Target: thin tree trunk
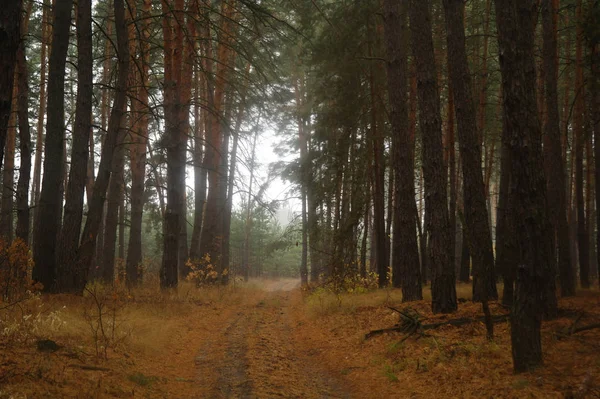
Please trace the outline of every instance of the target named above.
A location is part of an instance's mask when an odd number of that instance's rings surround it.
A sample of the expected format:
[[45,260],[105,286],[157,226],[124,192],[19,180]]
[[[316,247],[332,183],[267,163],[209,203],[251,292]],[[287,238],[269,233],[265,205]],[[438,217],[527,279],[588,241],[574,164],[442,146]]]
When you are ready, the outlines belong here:
[[[119,208],[118,238],[117,263],[116,267],[122,267],[125,256],[125,224],[127,209],[127,205],[125,201],[125,195],[124,190],[121,193],[121,202]],[[124,271],[118,268],[117,269],[117,279],[122,279]]]
[[[17,70],[18,92],[17,104],[18,112],[19,136],[20,158],[19,177],[16,196],[17,217],[16,236],[22,240],[27,244],[29,240],[30,210],[28,198],[31,167],[31,136],[28,115],[29,84],[28,79],[27,61],[25,55],[25,43],[22,39],[17,55]],[[28,9],[27,18],[28,20],[33,2],[30,2]],[[28,32],[24,29],[22,30],[23,36]],[[24,25],[28,25],[25,21]]]
[[[194,150],[193,154],[194,174],[194,225],[191,238],[190,252],[189,257],[193,260],[198,260],[200,257],[200,242],[202,227],[204,216],[204,209],[206,201],[207,179],[207,171],[203,168],[204,149],[204,121],[201,120],[200,103],[201,98],[205,98],[206,93],[203,73],[196,69],[195,74],[195,87],[194,120]],[[204,115],[207,112],[203,111]]]
[[[591,103],[591,114],[592,118],[591,122],[593,130],[594,139],[595,171],[596,203],[596,252],[598,285],[600,286],[600,262],[597,261],[600,256],[600,196],[598,191],[600,186],[600,44],[597,36],[595,40],[590,42],[591,66],[592,73],[591,74],[591,90],[592,94]],[[596,1],[595,10],[597,13],[599,4]]]
[[[39,101],[39,105],[37,118],[35,156],[34,165],[33,184],[31,196],[31,204],[34,211],[32,221],[35,222],[39,211],[38,205],[41,188],[41,175],[44,129],[44,117],[46,113],[46,63],[47,55],[49,23],[48,22],[50,14],[48,0],[44,0],[42,7],[42,29],[40,49],[40,78]],[[32,244],[34,244],[34,234],[31,235]],[[35,225],[32,230],[35,232]]]
[[575,146],[575,181],[577,216],[577,234],[579,258],[580,276],[580,281],[582,288],[590,288],[589,265],[589,244],[585,217],[584,184],[583,178],[584,170],[583,163],[585,140],[583,117],[585,106],[585,92],[583,70],[583,31],[581,26],[582,16],[582,0],[577,0],[577,22],[576,55],[576,76],[575,81],[576,95],[573,122],[573,127]]
[[362,241],[360,253],[360,274],[362,278],[366,278],[367,274],[367,251],[368,235],[370,231],[369,228],[370,219],[369,221],[370,211],[370,198],[368,195],[364,213],[364,225],[362,237]]
[[[375,241],[371,243],[375,250],[376,261],[379,287],[383,287],[387,285],[388,281],[388,252],[386,248],[385,213],[385,181],[384,138],[383,126],[379,125],[380,118],[379,101],[377,97],[377,91],[374,66],[371,65],[369,72],[369,82],[371,109],[371,127],[369,131],[373,155],[373,203],[374,207],[373,222],[373,232],[375,236]],[[369,40],[369,54],[372,55],[372,44]]]
[[[255,162],[256,143],[258,135],[258,131],[256,131],[253,138],[250,163],[250,176],[248,192],[245,227],[244,248],[243,260],[244,280],[248,281],[250,274],[250,237],[252,226],[253,196],[253,186]],[[302,250],[303,253],[301,262],[304,262],[306,256],[304,246]],[[305,211],[305,206],[303,204],[303,211]],[[304,203],[304,195],[302,201]],[[305,212],[301,213],[305,216]],[[303,238],[304,240],[304,233]]]

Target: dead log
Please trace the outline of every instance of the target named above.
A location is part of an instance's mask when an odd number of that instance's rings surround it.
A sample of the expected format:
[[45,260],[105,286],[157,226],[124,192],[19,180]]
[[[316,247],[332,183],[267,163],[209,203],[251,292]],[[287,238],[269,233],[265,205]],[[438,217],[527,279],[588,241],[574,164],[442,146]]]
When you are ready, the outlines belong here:
[[[485,316],[474,318],[463,318],[453,319],[442,322],[427,324],[421,324],[418,318],[408,312],[390,308],[401,315],[401,323],[393,327],[384,329],[375,330],[371,331],[365,335],[365,340],[375,336],[390,332],[400,332],[408,335],[403,339],[405,339],[416,333],[422,334],[427,330],[434,329],[448,325],[456,327],[472,323],[481,322],[485,322]],[[493,324],[507,321],[511,314],[503,314],[491,317]]]

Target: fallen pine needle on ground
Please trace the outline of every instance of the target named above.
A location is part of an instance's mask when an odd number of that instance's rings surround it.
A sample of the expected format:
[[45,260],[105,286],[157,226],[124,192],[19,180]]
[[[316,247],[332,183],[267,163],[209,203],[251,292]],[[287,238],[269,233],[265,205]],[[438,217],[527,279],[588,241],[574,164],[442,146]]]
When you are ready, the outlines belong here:
[[[176,292],[163,294],[152,284],[132,291],[95,287],[83,297],[63,295],[45,296],[32,294],[17,305],[0,310],[0,398],[165,398],[236,398],[240,397],[265,398],[278,397],[301,398],[427,398],[436,397],[553,398],[586,398],[600,395],[600,329],[593,326],[600,322],[600,294],[596,291],[582,291],[574,298],[560,299],[560,318],[542,323],[544,366],[532,373],[513,375],[509,322],[499,318],[495,326],[495,339],[491,342],[486,340],[480,305],[469,301],[470,285],[458,285],[459,296],[467,299],[453,315],[432,315],[427,294],[423,301],[402,304],[400,291],[392,289],[373,290],[336,294],[324,289],[301,290],[297,280],[254,280],[229,286],[196,287],[185,282]],[[389,329],[399,322],[398,310],[409,310],[418,316],[423,325],[436,325],[423,333],[406,336],[402,332],[388,331],[364,339],[369,331]],[[496,303],[491,303],[492,313],[497,316],[508,312]],[[473,319],[473,322],[448,324],[452,319]]]

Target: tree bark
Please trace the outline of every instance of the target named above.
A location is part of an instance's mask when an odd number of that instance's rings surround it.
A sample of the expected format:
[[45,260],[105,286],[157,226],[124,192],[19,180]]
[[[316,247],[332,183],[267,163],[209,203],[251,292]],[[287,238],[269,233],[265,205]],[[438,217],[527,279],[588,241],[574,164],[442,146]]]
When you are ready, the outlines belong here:
[[[205,98],[206,93],[203,73],[196,69],[195,74],[195,81],[194,128],[194,150],[193,154],[194,174],[194,225],[191,238],[190,251],[189,258],[197,261],[200,257],[200,242],[202,227],[204,216],[204,209],[206,201],[207,179],[207,171],[203,168],[204,150],[204,132],[205,118],[201,119],[200,102],[202,98]],[[207,114],[204,109],[201,114]]]
[[2,50],[2,56],[0,60],[0,169],[2,169],[4,152],[4,148],[8,132],[9,119],[11,114],[13,89],[15,80],[15,71],[17,59],[17,52],[19,47],[21,36],[21,22],[22,0],[6,2],[0,9],[0,47]]
[[407,23],[407,2],[400,4],[396,1],[386,0],[384,4],[384,11],[385,31],[387,46],[388,92],[391,109],[390,121],[392,126],[392,137],[393,165],[396,181],[394,194],[393,245],[392,273],[394,287],[402,287],[402,302],[418,300],[422,299],[422,292],[416,226],[417,219],[413,216],[417,213],[415,198],[414,175],[414,161],[408,122],[408,98],[407,94],[408,84],[408,42],[402,38],[407,37],[408,30]]
[[61,184],[63,178],[64,146],[65,131],[64,120],[64,90],[66,57],[69,44],[69,32],[71,21],[72,0],[65,0],[56,3],[54,9],[52,37],[52,44],[49,61],[48,86],[48,108],[45,147],[44,151],[43,178],[39,202],[39,211],[35,222],[36,226],[33,253],[35,265],[33,271],[33,279],[43,284],[46,292],[54,288],[56,276],[56,245],[60,229],[59,222],[59,216],[62,206],[62,200],[61,191],[57,189]]
[[75,290],[74,282],[71,277],[75,272],[67,267],[73,267],[77,248],[79,244],[83,213],[84,197],[87,174],[87,166],[89,155],[89,135],[91,131],[93,84],[92,29],[92,0],[79,0],[77,7],[77,37],[78,53],[76,113],[75,118],[70,168],[65,200],[63,224],[59,237],[57,253],[57,292],[71,292]]
[[110,286],[114,283],[115,275],[115,262],[117,233],[119,218],[119,211],[123,189],[123,173],[125,153],[125,140],[126,134],[125,117],[122,120],[117,144],[114,150],[113,162],[106,199],[107,203],[106,218],[105,218],[103,247],[103,260],[101,276],[103,281]]
[[137,93],[136,105],[134,109],[138,112],[130,148],[131,168],[131,222],[126,264],[126,281],[129,288],[141,283],[142,273],[140,266],[142,262],[142,228],[146,172],[146,159],[148,138],[149,106],[148,102],[149,94],[148,88],[149,56],[150,48],[149,44],[150,30],[148,18],[151,12],[151,0],[144,0],[142,13],[143,19],[139,44],[141,68],[139,75],[139,86]]
[[541,337],[540,329],[545,294],[552,262],[552,244],[551,227],[548,219],[540,124],[537,111],[534,48],[534,20],[536,8],[533,0],[496,0],[496,10],[503,93],[503,104],[507,129],[510,135],[511,183],[510,198],[515,224],[512,233],[519,244],[518,258],[514,267],[517,273],[514,303],[511,313],[511,339],[514,371],[518,373],[531,370],[542,364]]
[[[595,170],[596,198],[596,226],[600,231],[600,196],[598,192],[600,185],[600,45],[598,36],[595,36],[590,42],[590,46],[592,78],[591,82],[592,88],[591,111],[594,140]],[[600,257],[600,233],[596,232],[596,244],[597,258]],[[593,9],[596,19],[600,14],[600,4],[596,2]],[[598,282],[600,287],[600,261],[598,264]]]
[[114,155],[126,108],[128,74],[129,76],[129,55],[127,27],[125,21],[124,0],[114,0],[115,22],[117,41],[118,75],[115,96],[102,151],[98,173],[94,185],[92,200],[89,205],[88,213],[76,259],[77,268],[73,277],[78,293],[82,293],[87,282],[88,273],[95,253],[96,240],[103,215],[106,192],[110,181]]
[[[42,16],[40,60],[40,78],[39,101],[39,105],[37,118],[35,154],[33,180],[31,199],[31,204],[33,208],[33,223],[36,219],[39,212],[38,205],[41,188],[41,174],[43,146],[44,128],[44,116],[46,112],[46,60],[47,56],[49,23],[48,22],[50,14],[48,0],[44,0],[42,6]],[[32,234],[32,244],[34,244],[34,234]],[[32,230],[35,232],[35,225]]]
[[[381,119],[379,105],[380,101],[377,97],[376,73],[375,68],[372,64],[369,70],[369,84],[371,108],[371,126],[369,130],[370,142],[373,153],[373,169],[372,176],[373,182],[372,186],[373,190],[373,232],[376,240],[372,244],[375,254],[375,259],[377,270],[379,287],[385,287],[388,283],[388,268],[389,264],[388,253],[386,246],[385,201],[385,178],[384,137],[383,127],[379,120]],[[369,55],[372,55],[373,51],[371,41],[369,41]]]
[[465,41],[464,24],[464,2],[460,0],[443,0],[446,17],[449,73],[456,105],[459,144],[462,163],[464,202],[464,214],[469,250],[473,264],[473,300],[485,303],[490,299],[497,299],[497,293],[494,274],[494,261],[491,234],[486,203],[486,192],[483,178],[481,149],[477,127],[475,107],[471,95],[473,89],[468,65]]
[[[221,159],[219,150],[222,144],[223,135],[221,117],[224,110],[224,98],[228,83],[227,79],[229,75],[231,62],[233,61],[231,43],[234,38],[235,32],[234,22],[236,2],[235,0],[222,1],[221,13],[222,17],[219,38],[216,53],[216,68],[214,77],[210,75],[213,68],[206,68],[209,104],[212,108],[209,113],[209,128],[206,132],[206,152],[204,162],[204,166],[208,171],[209,186],[200,244],[200,251],[201,257],[208,253],[212,263],[218,271],[220,262],[224,208],[224,203],[219,203],[220,183],[220,172]],[[206,64],[212,64],[213,58],[209,56]],[[212,52],[211,45],[204,53],[208,54]],[[215,80],[214,85],[210,84],[211,79]]]
[[17,84],[13,88],[13,106],[9,121],[5,146],[5,159],[4,166],[2,170],[2,194],[0,208],[0,236],[10,243],[13,239],[13,225],[14,220],[13,216],[14,198],[14,180],[15,158],[17,114],[16,100],[19,95]]
[[582,0],[577,0],[577,22],[576,55],[576,72],[575,85],[576,95],[573,120],[573,127],[575,146],[575,182],[577,217],[577,234],[579,258],[580,277],[580,281],[582,288],[590,288],[589,263],[589,243],[586,225],[583,176],[584,170],[583,163],[585,139],[583,121],[583,117],[585,110],[585,93],[583,69],[583,53],[582,6]]
[[[28,78],[27,61],[25,55],[25,49],[24,42],[22,39],[17,55],[17,70],[18,92],[17,105],[18,113],[19,135],[20,158],[19,177],[16,196],[17,218],[16,237],[21,239],[27,244],[29,241],[30,220],[29,193],[29,187],[31,167],[31,137],[28,113],[29,85]],[[23,28],[23,37],[27,32]],[[29,12],[25,17],[29,18]]]
[[572,266],[569,245],[566,198],[566,182],[564,162],[562,150],[559,115],[558,95],[557,42],[557,13],[556,0],[542,0],[543,33],[544,37],[543,52],[545,75],[546,112],[545,137],[545,146],[546,154],[545,158],[547,178],[549,213],[549,217],[553,225],[555,243],[554,247],[558,253],[558,268],[560,275],[562,297],[575,296],[576,280],[574,270]]
[[413,53],[416,64],[420,123],[422,135],[422,154],[425,185],[425,197],[427,212],[431,212],[426,230],[431,240],[429,251],[432,273],[432,312],[437,313],[447,313],[455,311],[457,307],[454,266],[451,262],[453,248],[450,248],[450,227],[448,211],[447,182],[447,176],[443,158],[440,100],[436,76],[436,69],[433,45],[429,1],[417,0],[411,0],[409,10]]

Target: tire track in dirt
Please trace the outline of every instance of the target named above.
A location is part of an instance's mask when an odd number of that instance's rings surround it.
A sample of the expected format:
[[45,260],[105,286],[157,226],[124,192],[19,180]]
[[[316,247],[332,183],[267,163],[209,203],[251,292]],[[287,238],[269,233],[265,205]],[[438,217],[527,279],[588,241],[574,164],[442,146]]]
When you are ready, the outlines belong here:
[[349,394],[342,389],[342,385],[332,377],[309,354],[306,350],[301,350],[293,339],[293,321],[290,315],[292,292],[271,291],[263,293],[251,303],[244,304],[229,320],[228,324],[220,329],[209,342],[205,342],[196,359],[197,370],[199,374],[206,373],[210,370],[217,372],[218,378],[211,378],[211,398],[350,398]]
[[218,370],[219,376],[217,383],[217,388],[221,397],[230,398],[251,398],[252,386],[247,374],[247,362],[246,358],[247,346],[244,334],[247,331],[245,325],[248,321],[248,316],[242,313],[238,313],[235,320],[227,329],[224,334],[227,344],[224,363]]

